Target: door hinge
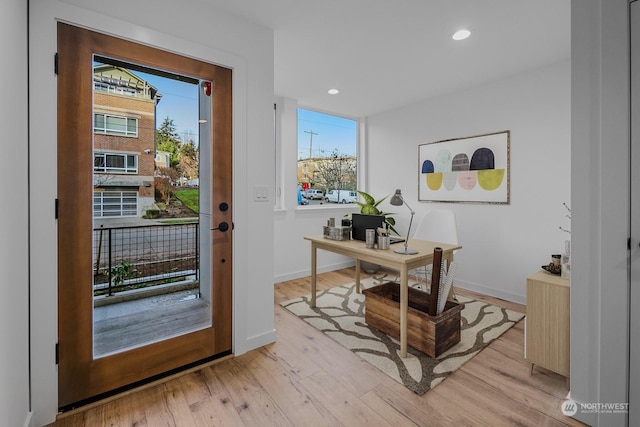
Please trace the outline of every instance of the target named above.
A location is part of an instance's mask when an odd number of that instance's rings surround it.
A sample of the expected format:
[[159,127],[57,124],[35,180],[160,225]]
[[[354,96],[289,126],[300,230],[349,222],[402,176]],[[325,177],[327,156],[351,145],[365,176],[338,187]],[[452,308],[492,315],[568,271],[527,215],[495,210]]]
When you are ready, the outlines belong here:
[[56,220],[59,219],[59,200],[57,197],[55,200],[54,215]]
[[59,67],[59,56],[57,52],[56,52],[54,56],[54,72],[57,76],[58,75]]
[[58,365],[59,363],[59,343],[56,343],[55,348],[55,364]]

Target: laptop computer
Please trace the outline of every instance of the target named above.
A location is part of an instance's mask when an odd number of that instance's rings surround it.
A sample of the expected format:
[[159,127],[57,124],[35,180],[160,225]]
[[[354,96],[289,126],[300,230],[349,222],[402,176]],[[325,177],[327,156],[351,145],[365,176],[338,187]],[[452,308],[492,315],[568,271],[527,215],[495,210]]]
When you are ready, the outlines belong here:
[[[382,227],[385,221],[385,216],[381,215],[369,215],[353,213],[352,216],[352,240],[358,240],[365,241],[366,237],[366,229],[377,229],[378,227]],[[404,242],[405,239],[397,236],[390,236],[390,244]]]

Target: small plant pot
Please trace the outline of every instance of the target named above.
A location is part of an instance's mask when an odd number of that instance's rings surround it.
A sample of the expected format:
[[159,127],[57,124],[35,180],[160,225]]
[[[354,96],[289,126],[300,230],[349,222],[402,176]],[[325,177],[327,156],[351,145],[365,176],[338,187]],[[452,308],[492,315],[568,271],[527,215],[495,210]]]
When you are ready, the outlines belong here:
[[378,264],[373,263],[365,261],[360,261],[360,265],[362,270],[369,274],[373,274],[377,272],[380,268],[380,265]]

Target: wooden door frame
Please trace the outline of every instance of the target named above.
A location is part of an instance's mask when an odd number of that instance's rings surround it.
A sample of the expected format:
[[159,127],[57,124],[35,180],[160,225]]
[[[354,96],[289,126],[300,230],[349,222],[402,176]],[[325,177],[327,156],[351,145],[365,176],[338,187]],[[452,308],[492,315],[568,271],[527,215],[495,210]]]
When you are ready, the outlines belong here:
[[[167,340],[93,360],[92,329],[92,269],[92,203],[93,183],[91,165],[93,161],[93,107],[92,90],[83,90],[93,87],[92,56],[96,54],[213,82],[212,135],[213,143],[211,160],[228,168],[213,168],[212,187],[212,207],[223,201],[230,205],[227,211],[211,209],[211,223],[232,222],[232,169],[232,70],[132,42],[58,22],[58,211],[58,255],[59,407],[64,407],[220,354],[230,352],[232,344],[232,231],[212,235],[212,282],[221,285],[213,291],[212,308],[212,327]],[[87,284],[70,293],[70,286],[77,283]]]

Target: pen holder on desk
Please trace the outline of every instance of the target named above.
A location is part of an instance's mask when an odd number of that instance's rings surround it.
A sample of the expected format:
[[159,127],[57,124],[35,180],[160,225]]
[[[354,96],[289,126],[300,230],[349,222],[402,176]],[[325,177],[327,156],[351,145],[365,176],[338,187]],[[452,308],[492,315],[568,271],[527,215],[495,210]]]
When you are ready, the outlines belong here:
[[373,249],[375,244],[376,236],[376,230],[374,229],[366,229],[365,233],[365,238],[366,248],[371,249]]
[[388,235],[380,235],[377,237],[378,241],[378,249],[384,250],[388,250],[390,247],[390,239]]

